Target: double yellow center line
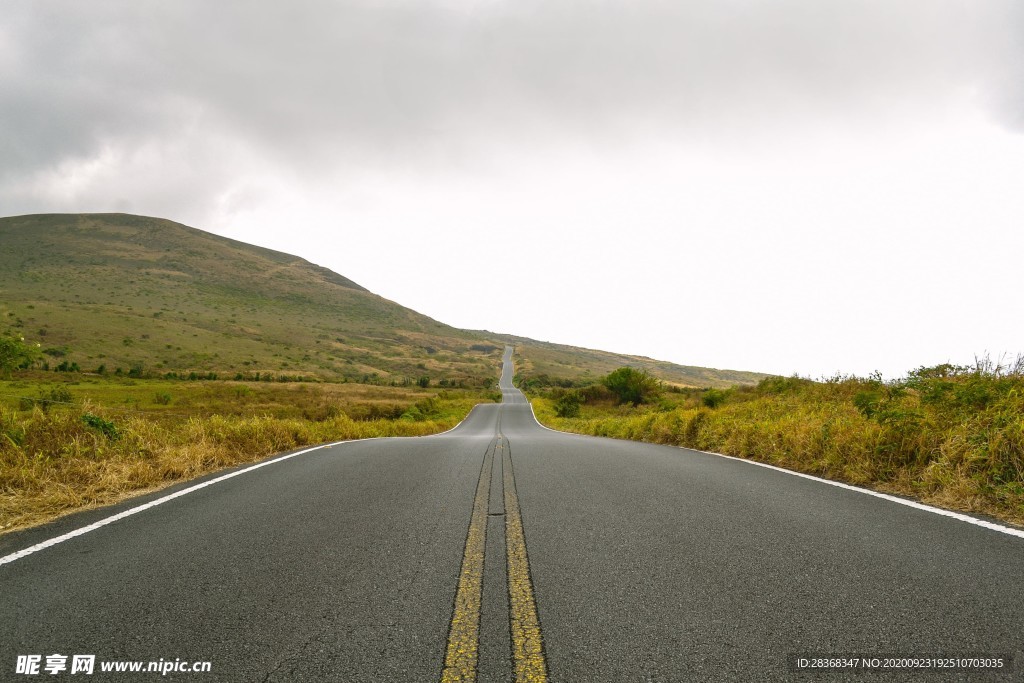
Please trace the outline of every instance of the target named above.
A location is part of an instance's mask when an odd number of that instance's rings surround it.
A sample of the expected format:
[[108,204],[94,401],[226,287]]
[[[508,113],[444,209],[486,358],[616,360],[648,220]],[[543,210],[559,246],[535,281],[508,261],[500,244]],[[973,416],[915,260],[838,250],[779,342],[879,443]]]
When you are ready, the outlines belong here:
[[492,470],[496,458],[501,458],[505,517],[506,562],[513,662],[516,683],[547,683],[547,669],[539,621],[530,573],[524,533],[508,442],[500,434],[486,452],[479,479],[464,552],[441,679],[442,683],[476,681],[479,652],[479,629],[483,582],[484,556]]

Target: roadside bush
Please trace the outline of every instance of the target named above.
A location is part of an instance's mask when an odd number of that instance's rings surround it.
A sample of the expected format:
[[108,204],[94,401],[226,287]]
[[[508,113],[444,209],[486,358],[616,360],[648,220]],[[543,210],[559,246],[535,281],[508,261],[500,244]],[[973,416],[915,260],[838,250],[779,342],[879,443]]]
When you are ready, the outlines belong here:
[[555,401],[554,405],[555,411],[557,416],[563,418],[574,418],[579,416],[581,404],[583,399],[578,391],[570,391],[565,393]]
[[401,405],[388,403],[354,403],[346,406],[343,411],[348,417],[354,421],[368,421],[385,419],[392,420],[401,418],[405,411]]
[[415,405],[404,412],[399,419],[402,421],[411,422],[415,422],[424,421],[426,418]]
[[581,388],[579,391],[583,402],[590,404],[607,403],[617,402],[617,396],[603,384],[597,383]]
[[[865,378],[838,376],[819,382],[798,378],[767,378],[755,388],[680,392],[680,400],[672,409],[654,411],[648,406],[604,406],[587,401],[577,419],[561,421],[554,395],[534,398],[538,419],[554,428],[594,435],[659,442],[749,458],[798,471],[910,496],[941,507],[991,514],[1019,523],[1024,522],[1024,359],[1004,367],[984,359],[971,368],[946,365],[918,369],[899,380],[884,380],[878,374]],[[675,396],[666,394],[660,404],[663,409]]]
[[622,367],[605,376],[603,383],[610,391],[616,395],[620,404],[630,403],[635,406],[644,403],[648,403],[661,393],[661,383],[645,370],[628,367]]
[[708,389],[702,397],[702,404],[709,408],[715,408],[724,403],[728,396],[728,392],[726,391],[715,389]]
[[439,408],[439,403],[434,397],[429,397],[420,400],[402,414],[400,419],[404,421],[424,421],[433,419],[437,415]]

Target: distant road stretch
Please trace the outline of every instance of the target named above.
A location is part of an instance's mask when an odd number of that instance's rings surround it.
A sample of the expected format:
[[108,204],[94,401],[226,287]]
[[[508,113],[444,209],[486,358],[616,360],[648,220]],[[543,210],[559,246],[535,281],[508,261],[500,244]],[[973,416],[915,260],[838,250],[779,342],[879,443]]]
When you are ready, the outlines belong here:
[[[683,449],[555,433],[538,425],[524,396],[513,385],[509,348],[501,381],[503,404],[478,406],[457,429],[438,436],[342,443],[267,462],[166,500],[167,495],[194,488],[196,482],[0,539],[0,680],[379,681],[527,681],[984,680],[1024,680],[1024,538],[732,459]],[[1001,671],[975,669],[986,658],[1004,660]],[[85,532],[39,549],[34,546],[84,528]],[[87,667],[91,655],[94,674],[71,673],[72,662]],[[138,664],[143,673],[101,671]],[[164,500],[107,524],[109,517]],[[810,668],[830,664],[844,671],[827,673]],[[145,672],[151,661],[167,672]]]

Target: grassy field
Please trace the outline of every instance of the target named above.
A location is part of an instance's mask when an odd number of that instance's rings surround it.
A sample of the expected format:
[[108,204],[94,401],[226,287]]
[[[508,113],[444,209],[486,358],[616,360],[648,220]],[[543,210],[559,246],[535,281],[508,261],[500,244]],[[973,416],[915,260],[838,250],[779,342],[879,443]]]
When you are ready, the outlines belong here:
[[447,430],[462,420],[476,403],[497,400],[501,395],[481,390],[386,387],[351,384],[140,380],[128,378],[93,377],[71,373],[59,375],[28,370],[0,383],[0,533],[40,523],[70,512],[106,504],[233,465],[249,462],[297,447],[329,441],[382,436],[418,436]]
[[[989,515],[1017,524],[1024,524],[1024,362],[1005,369],[984,361],[969,369],[946,366],[920,369],[899,380],[886,382],[878,378],[837,378],[819,383],[797,378],[767,378],[756,386],[719,390],[680,390],[664,393],[648,405],[617,405],[613,396],[599,384],[583,390],[552,388],[533,390],[531,397],[538,419],[547,426],[563,431],[689,447],[747,458],[806,473],[910,497],[944,508]],[[578,417],[559,417],[556,412],[570,391],[581,399]]]

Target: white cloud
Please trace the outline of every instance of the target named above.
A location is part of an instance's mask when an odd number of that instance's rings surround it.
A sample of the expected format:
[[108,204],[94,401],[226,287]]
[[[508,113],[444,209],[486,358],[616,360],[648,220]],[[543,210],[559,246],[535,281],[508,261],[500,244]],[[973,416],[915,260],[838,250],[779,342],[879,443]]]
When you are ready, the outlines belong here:
[[1018,351],[1023,325],[1006,313],[1008,293],[1024,285],[1013,261],[1024,209],[1013,181],[1022,174],[1021,10],[1012,2],[674,2],[307,2],[284,3],[11,2],[0,38],[0,206],[4,212],[125,210],[161,216],[309,257],[392,299],[456,325],[482,327],[698,364],[820,375],[838,371],[898,373],[920,363],[969,360],[974,351]]

